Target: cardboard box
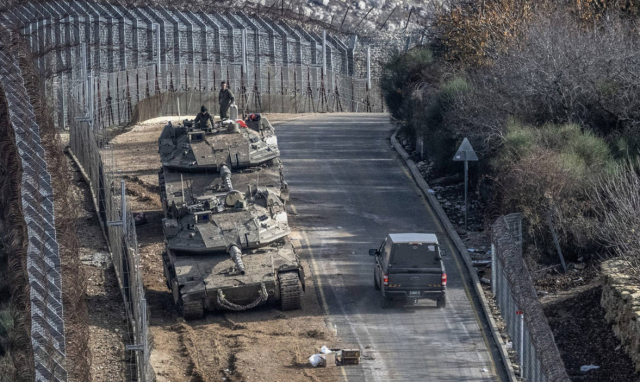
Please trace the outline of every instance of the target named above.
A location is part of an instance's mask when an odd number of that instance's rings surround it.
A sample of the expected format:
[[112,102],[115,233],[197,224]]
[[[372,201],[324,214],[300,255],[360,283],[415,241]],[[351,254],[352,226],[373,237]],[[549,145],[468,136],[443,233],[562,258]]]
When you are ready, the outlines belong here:
[[321,356],[324,360],[324,365],[320,365],[320,366],[329,367],[336,367],[336,353],[334,352],[329,352],[331,353],[321,354]]
[[354,358],[356,357],[350,358],[345,358],[343,357],[342,361],[342,365],[358,365],[360,360],[360,358]]
[[358,349],[342,349],[342,356],[345,358],[360,358],[360,350]]

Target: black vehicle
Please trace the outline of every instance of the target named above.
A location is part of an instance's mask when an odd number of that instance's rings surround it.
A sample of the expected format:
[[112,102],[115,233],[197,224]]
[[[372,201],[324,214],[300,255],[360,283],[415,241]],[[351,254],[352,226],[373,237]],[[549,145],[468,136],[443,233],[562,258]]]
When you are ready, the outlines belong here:
[[446,291],[447,275],[442,259],[444,251],[440,249],[436,234],[414,233],[403,233],[399,234],[389,234],[378,249],[369,249],[369,255],[375,256],[374,283],[376,290],[381,290],[381,307],[388,308],[391,300],[401,300],[416,303],[421,299],[435,300],[438,308],[444,308],[446,304]]

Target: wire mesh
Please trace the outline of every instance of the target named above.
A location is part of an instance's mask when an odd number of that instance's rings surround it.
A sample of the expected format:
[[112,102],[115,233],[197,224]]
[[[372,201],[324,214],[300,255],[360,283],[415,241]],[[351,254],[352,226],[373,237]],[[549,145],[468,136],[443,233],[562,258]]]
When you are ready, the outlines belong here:
[[[53,106],[54,119],[59,127],[68,127],[73,117],[68,112],[68,88],[85,70],[76,64],[83,54],[87,72],[98,79],[95,85],[99,90],[94,93],[101,125],[111,126],[128,122],[135,113],[135,107],[140,101],[160,93],[206,92],[211,94],[197,96],[215,100],[220,80],[226,80],[237,97],[238,105],[241,109],[254,112],[384,112],[382,97],[377,81],[371,82],[367,78],[379,78],[377,68],[371,69],[360,45],[352,48],[330,34],[323,37],[260,15],[179,10],[162,7],[129,8],[103,3],[53,1],[45,7],[58,10],[33,21],[29,7],[17,6],[14,14],[22,16],[20,28],[28,39],[45,82],[45,93]],[[378,62],[378,51],[374,49],[374,62]],[[195,99],[191,93],[183,103]],[[84,53],[78,52],[85,43]]]
[[[75,120],[70,124],[70,150],[89,179],[90,186],[102,228],[105,232],[120,290],[123,298],[129,331],[129,342],[126,347],[126,379],[133,381],[154,381],[154,375],[149,359],[148,319],[146,301],[143,286],[134,218],[128,207],[124,189],[116,172],[113,160],[113,147],[108,145],[107,130],[98,130],[91,119]],[[82,95],[93,94],[85,89],[90,86],[98,92],[97,79],[80,84],[72,90],[69,105],[72,114],[81,117],[89,115],[89,110],[95,110],[94,115],[99,115],[100,110],[90,106],[95,97],[86,97],[82,103]]]
[[513,220],[501,217],[492,225],[492,289],[495,299],[506,325],[506,329],[512,341],[512,348],[516,352],[520,366],[520,374],[526,381],[537,382],[563,382],[570,381],[554,339],[553,335],[536,294],[534,286],[527,267],[522,257],[521,234],[509,228],[522,227],[518,224],[514,224]]
[[[45,150],[41,143],[40,129],[37,123],[33,107],[30,102],[22,73],[15,55],[11,53],[7,46],[0,45],[0,86],[4,92],[12,128],[22,167],[21,186],[21,205],[27,229],[28,241],[26,265],[28,277],[31,320],[31,344],[33,351],[36,380],[59,381],[67,381],[65,327],[63,310],[61,264],[54,217],[54,195],[51,175],[47,169]],[[0,31],[3,41],[8,41],[4,31]]]
[[321,68],[298,66],[262,65],[244,74],[237,66],[201,63],[186,65],[156,65],[110,73],[101,73],[94,77],[90,93],[84,84],[75,91],[77,99],[81,99],[92,93],[95,126],[101,129],[165,115],[196,115],[203,105],[213,112],[219,110],[218,97],[222,81],[226,81],[235,97],[235,103],[243,113],[261,113],[265,112],[288,113],[332,112],[380,112],[384,111],[382,95],[377,82],[373,82],[372,89],[368,89],[366,81],[330,71],[323,74]]

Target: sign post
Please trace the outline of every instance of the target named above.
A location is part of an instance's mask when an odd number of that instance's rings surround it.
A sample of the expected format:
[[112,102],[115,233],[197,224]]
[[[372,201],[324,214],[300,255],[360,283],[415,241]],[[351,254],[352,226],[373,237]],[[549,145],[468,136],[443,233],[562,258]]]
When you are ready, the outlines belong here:
[[469,141],[466,137],[465,137],[453,158],[454,161],[464,161],[464,177],[465,185],[464,189],[465,209],[465,231],[469,230],[468,229],[468,161],[478,161],[478,158]]

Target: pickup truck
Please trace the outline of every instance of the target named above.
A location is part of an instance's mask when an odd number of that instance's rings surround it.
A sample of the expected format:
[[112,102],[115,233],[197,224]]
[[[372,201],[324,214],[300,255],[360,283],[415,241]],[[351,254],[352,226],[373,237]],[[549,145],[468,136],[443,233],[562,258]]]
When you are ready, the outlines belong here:
[[369,249],[369,255],[375,257],[374,276],[374,283],[376,290],[381,290],[381,308],[388,308],[391,300],[398,300],[409,301],[415,304],[421,299],[435,300],[438,308],[444,308],[446,304],[446,290],[447,276],[442,257],[445,253],[441,250],[435,234],[419,233],[401,233],[397,234],[389,234],[378,249]]

